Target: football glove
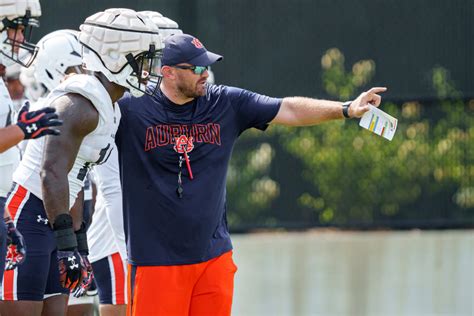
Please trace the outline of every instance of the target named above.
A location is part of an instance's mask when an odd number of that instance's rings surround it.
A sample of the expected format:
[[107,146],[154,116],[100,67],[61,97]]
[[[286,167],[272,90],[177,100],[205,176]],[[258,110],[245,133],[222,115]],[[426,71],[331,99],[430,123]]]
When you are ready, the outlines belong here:
[[80,229],[75,232],[77,243],[77,248],[83,259],[83,264],[85,268],[83,271],[83,279],[81,283],[73,293],[74,297],[80,297],[86,294],[92,283],[94,278],[93,273],[92,266],[89,261],[87,255],[88,257],[89,252],[87,240],[87,233],[86,235],[87,229],[85,223],[83,222]]
[[13,222],[8,216],[5,220],[5,224],[7,229],[7,252],[6,259],[5,270],[10,270],[15,269],[19,265],[23,263],[26,258],[26,246],[22,235],[16,228]]
[[60,135],[60,130],[50,127],[58,126],[62,125],[62,121],[58,119],[58,116],[55,112],[55,108],[48,107],[35,111],[29,112],[29,103],[27,100],[24,105],[19,112],[16,125],[20,127],[24,134],[24,139],[32,139],[40,137],[46,135]]
[[93,283],[94,277],[91,263],[89,261],[87,256],[83,255],[82,256],[84,269],[82,271],[82,278],[83,276],[82,282],[81,282],[73,293],[74,297],[78,298],[86,294],[92,283]]
[[63,213],[55,217],[53,229],[57,245],[57,255],[60,277],[60,282],[63,287],[68,289],[72,292],[80,285],[84,276],[84,272],[85,268],[83,259],[77,249],[77,245],[76,236],[73,229],[73,223],[71,215],[67,213]]
[[83,259],[77,250],[70,251],[64,251],[58,250],[57,254],[58,262],[60,277],[60,282],[63,287],[68,289],[72,292],[76,290],[83,280],[84,274],[85,269]]

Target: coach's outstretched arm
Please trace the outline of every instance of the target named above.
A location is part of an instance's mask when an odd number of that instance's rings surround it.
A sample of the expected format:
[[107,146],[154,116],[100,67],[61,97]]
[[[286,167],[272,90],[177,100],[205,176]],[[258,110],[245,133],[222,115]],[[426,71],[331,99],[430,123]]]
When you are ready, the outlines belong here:
[[[318,124],[326,121],[344,118],[343,111],[343,102],[323,100],[301,97],[286,97],[283,100],[279,111],[271,123],[292,126],[306,126]],[[381,97],[379,93],[386,91],[386,87],[374,87],[367,91],[362,93],[354,100],[350,104],[347,110],[349,118],[359,118],[369,110],[369,103],[375,106],[379,106],[381,102]]]

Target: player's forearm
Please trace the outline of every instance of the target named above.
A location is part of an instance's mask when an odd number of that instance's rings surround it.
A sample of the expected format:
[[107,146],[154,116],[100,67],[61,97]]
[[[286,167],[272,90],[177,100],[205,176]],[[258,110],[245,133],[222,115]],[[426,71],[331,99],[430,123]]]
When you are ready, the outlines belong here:
[[52,226],[56,242],[57,249],[60,251],[72,251],[77,248],[77,237],[74,231],[73,220],[69,212],[69,191],[67,173],[63,168],[57,168],[48,161],[43,162],[43,169],[41,174],[43,202],[46,213]]
[[71,208],[70,213],[72,217],[75,231],[79,230],[81,228],[83,220],[84,206],[84,189],[82,189],[78,194],[78,195],[74,204]]
[[67,172],[57,170],[50,166],[43,164],[43,169],[41,173],[42,188],[43,202],[49,221],[53,224],[57,216],[61,214],[69,214],[69,187],[67,175]]
[[24,139],[24,134],[20,128],[16,125],[11,125],[0,129],[0,153],[1,153],[14,146],[18,143]]
[[342,113],[342,102],[323,100],[301,97],[288,97],[283,99],[279,112],[271,123],[292,126],[305,126],[318,124],[323,122],[337,119],[341,119],[344,117]]

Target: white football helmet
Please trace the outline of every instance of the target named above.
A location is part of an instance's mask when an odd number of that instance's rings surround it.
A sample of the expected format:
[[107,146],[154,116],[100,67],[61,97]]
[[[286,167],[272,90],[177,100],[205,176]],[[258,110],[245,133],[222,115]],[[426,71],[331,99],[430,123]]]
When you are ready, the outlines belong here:
[[183,32],[179,27],[178,23],[168,18],[163,16],[161,13],[154,11],[142,11],[138,12],[141,13],[145,15],[151,19],[159,29],[160,35],[162,36],[163,40],[169,36],[176,34],[182,34]]
[[36,81],[44,85],[50,91],[57,87],[69,72],[71,67],[76,68],[71,72],[78,73],[82,73],[82,68],[81,45],[78,39],[79,31],[65,29],[55,31],[46,35],[38,41],[37,45],[39,49],[36,59],[33,65],[35,70],[34,74]]
[[15,62],[25,67],[31,65],[37,53],[37,47],[30,42],[33,27],[39,27],[38,19],[41,15],[41,9],[39,0],[0,0],[0,64],[10,65]]
[[21,68],[19,80],[25,88],[25,97],[32,102],[38,101],[39,99],[47,94],[47,88],[36,80],[35,75],[35,63],[27,68],[23,67]]
[[[108,9],[103,12],[99,12],[87,18],[80,28],[79,40],[83,47],[83,69],[104,73],[108,80],[129,89],[132,95],[138,97],[146,93],[151,94],[155,93],[159,86],[160,75],[156,72],[153,64],[161,54],[164,46],[157,27],[149,18],[130,9]],[[147,82],[156,82],[154,91],[146,91]]]

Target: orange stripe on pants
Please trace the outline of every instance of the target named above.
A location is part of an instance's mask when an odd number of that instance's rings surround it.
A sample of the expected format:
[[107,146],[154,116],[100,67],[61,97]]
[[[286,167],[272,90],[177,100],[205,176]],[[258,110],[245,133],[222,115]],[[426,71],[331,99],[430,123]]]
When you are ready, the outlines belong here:
[[113,266],[115,277],[115,293],[116,303],[114,304],[121,305],[126,304],[125,299],[124,286],[125,278],[123,262],[121,257],[119,253],[115,253],[110,257],[112,258]]
[[127,295],[129,299],[128,300],[126,316],[131,316],[132,314],[132,310],[131,312],[132,306],[132,300],[133,298],[131,292],[132,282],[131,269],[132,267],[129,263],[127,266]]
[[23,187],[19,185],[18,184],[16,192],[12,193],[13,196],[7,200],[6,207],[10,214],[12,220],[15,220],[15,218],[17,214],[19,208],[26,196],[27,192],[27,190]]
[[[168,266],[136,266],[134,281],[132,279],[132,265],[128,266],[129,284],[128,292],[130,305],[127,309],[127,316],[133,316],[151,315],[158,316],[199,316],[203,315],[226,316],[231,314],[234,280],[234,276],[237,269],[232,259],[232,250],[220,256],[199,264]],[[131,294],[132,289],[133,285],[133,298]]]
[[[23,187],[17,184],[16,191],[11,193],[13,195],[8,198],[5,207],[9,212],[12,220],[15,220],[17,214],[20,206],[23,203],[28,191]],[[15,270],[8,270],[4,272],[3,293],[4,300],[9,301],[15,300],[13,294],[15,290],[14,288],[15,280]]]
[[15,270],[7,270],[5,271],[4,272],[4,279],[3,283],[4,291],[3,295],[5,301],[13,301],[14,299],[13,295],[14,289],[14,279],[15,275],[14,274]]

